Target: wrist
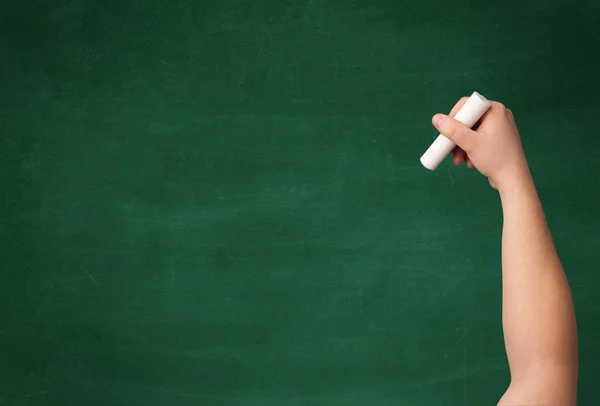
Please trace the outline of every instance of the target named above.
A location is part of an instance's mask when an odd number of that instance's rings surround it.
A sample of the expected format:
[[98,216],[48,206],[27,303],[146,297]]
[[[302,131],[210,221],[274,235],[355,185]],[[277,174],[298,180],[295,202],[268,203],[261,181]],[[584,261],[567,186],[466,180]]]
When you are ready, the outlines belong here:
[[517,166],[509,170],[505,171],[503,176],[499,180],[495,181],[501,198],[510,196],[516,193],[522,193],[522,192],[530,189],[533,185],[533,180],[527,164]]

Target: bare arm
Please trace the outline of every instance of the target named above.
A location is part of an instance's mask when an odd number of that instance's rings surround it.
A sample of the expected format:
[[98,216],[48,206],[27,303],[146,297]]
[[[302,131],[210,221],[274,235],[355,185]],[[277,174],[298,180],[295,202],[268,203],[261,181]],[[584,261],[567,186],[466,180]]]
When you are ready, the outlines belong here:
[[512,378],[510,387],[500,404],[575,404],[577,376],[577,341],[574,311],[569,287],[549,232],[539,199],[532,180],[528,172],[517,178],[500,192],[504,216],[502,244],[503,290],[503,324],[505,342]]
[[[472,131],[458,122],[445,116],[439,121],[434,117],[434,123],[441,133],[453,139],[460,147],[455,152],[454,163],[459,165],[465,160],[470,168],[475,167],[490,179],[491,185],[499,190],[504,218],[502,241],[503,329],[511,376],[511,385],[500,401],[500,405],[574,405],[576,401],[577,371],[577,333],[572,298],[564,272],[549,232],[540,201],[528,168],[511,112],[499,103],[494,103],[477,131]],[[456,111],[464,104],[465,97],[452,111]]]

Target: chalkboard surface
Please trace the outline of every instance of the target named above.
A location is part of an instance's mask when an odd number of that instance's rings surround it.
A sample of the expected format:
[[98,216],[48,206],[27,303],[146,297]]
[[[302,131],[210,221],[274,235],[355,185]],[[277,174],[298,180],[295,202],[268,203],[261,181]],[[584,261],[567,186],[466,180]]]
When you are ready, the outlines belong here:
[[421,167],[418,159],[437,134],[429,123],[433,113],[448,111],[457,99],[476,90],[513,108],[558,249],[573,289],[580,329],[580,404],[599,404],[600,346],[600,275],[600,138],[598,134],[600,39],[600,4],[596,1],[301,0],[175,1],[4,1],[0,17],[0,404],[15,405],[413,405],[494,404],[510,382],[501,331],[500,235],[502,222],[498,196],[478,173],[444,163],[433,173]]

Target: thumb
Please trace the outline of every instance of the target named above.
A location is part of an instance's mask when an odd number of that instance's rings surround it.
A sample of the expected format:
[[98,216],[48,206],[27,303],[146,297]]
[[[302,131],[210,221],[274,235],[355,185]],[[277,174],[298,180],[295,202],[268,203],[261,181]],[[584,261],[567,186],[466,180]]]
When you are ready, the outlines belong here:
[[451,140],[467,153],[469,153],[473,148],[478,135],[467,126],[451,117],[443,114],[436,114],[432,120],[433,125],[438,129],[441,134]]

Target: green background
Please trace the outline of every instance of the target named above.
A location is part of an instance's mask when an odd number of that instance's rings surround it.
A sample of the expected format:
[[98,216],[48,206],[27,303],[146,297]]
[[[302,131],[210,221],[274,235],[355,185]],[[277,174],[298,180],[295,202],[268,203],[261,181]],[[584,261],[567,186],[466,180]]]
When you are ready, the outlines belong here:
[[495,404],[509,383],[501,326],[500,206],[497,194],[478,173],[444,163],[435,173],[422,168],[418,159],[437,134],[429,122],[435,112],[447,112],[458,99],[474,90],[508,105],[514,112],[561,258],[572,286],[580,330],[580,403],[599,404],[600,340],[598,287],[600,258],[600,138],[598,134],[600,5],[597,1],[283,0],[179,1],[140,0],[4,1],[0,9],[0,404],[13,405],[416,405]]

